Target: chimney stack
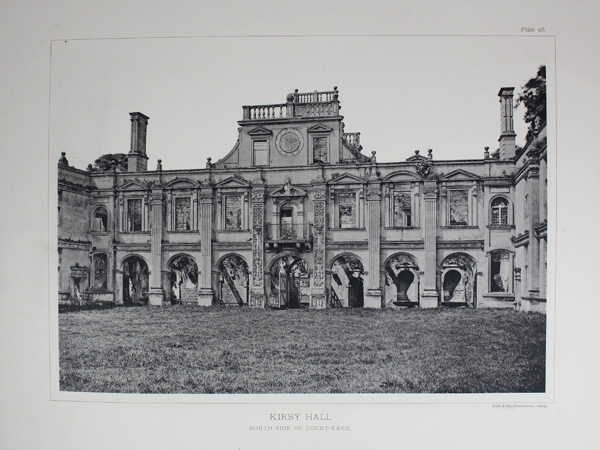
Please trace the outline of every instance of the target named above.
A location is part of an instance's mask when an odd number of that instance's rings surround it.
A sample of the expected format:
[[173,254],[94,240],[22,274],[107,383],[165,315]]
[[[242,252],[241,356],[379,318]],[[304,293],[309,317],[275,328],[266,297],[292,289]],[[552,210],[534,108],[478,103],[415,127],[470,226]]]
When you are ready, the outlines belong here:
[[515,143],[516,133],[514,132],[513,111],[513,103],[514,87],[502,87],[497,95],[500,97],[501,111],[501,132],[499,140],[499,159],[510,159],[515,157],[516,151],[516,147]]
[[131,130],[131,142],[130,151],[128,155],[128,172],[132,172],[147,171],[147,164],[148,158],[146,154],[146,145],[147,125],[150,118],[139,112],[130,113],[132,125]]

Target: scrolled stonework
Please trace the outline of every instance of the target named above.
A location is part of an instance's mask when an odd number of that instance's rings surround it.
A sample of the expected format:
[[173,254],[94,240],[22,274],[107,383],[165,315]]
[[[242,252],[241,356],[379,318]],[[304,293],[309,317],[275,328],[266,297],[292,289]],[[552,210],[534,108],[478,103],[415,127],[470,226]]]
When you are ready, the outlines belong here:
[[326,308],[326,295],[324,294],[313,294],[311,298],[311,305],[310,303],[311,308],[320,309]]
[[251,201],[254,202],[264,202],[264,192],[252,192],[251,197]]
[[314,204],[314,227],[320,229],[324,227],[325,221],[325,203],[323,202],[319,202]]
[[417,173],[421,178],[426,179],[430,178],[432,175],[432,163],[426,160],[420,160],[416,165],[416,169]]
[[[314,267],[313,274],[313,285],[316,287],[321,287],[325,286],[325,209],[325,201],[318,200],[314,204],[314,217],[313,240]],[[325,191],[317,191],[322,193],[325,199]]]
[[378,192],[368,192],[367,195],[367,201],[380,201],[381,197],[381,193],[377,191]]
[[313,201],[324,200],[326,199],[326,192],[323,190],[318,190],[320,191],[316,191],[312,192],[312,197]]
[[265,306],[265,298],[264,294],[260,294],[255,292],[251,292],[250,294],[249,303],[249,307],[262,308],[266,307]]

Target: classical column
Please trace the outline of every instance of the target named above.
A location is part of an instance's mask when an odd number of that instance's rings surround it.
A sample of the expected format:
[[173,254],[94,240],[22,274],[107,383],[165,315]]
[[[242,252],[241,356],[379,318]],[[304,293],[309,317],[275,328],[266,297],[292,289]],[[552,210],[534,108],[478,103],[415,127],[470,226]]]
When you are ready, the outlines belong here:
[[199,228],[201,249],[200,254],[199,269],[200,273],[198,287],[198,305],[203,306],[212,306],[214,294],[212,287],[212,240],[213,218],[213,197],[212,188],[202,188],[200,196],[200,221]]
[[369,252],[368,271],[369,273],[367,291],[364,300],[364,307],[378,308],[382,308],[382,293],[380,283],[380,250],[381,228],[381,196],[380,183],[374,183],[370,182],[367,191],[368,248]]
[[162,286],[162,245],[163,223],[163,193],[162,189],[153,189],[151,194],[150,209],[151,217],[150,233],[151,249],[150,270],[149,305],[154,305],[158,306],[162,305],[165,297],[165,293]]
[[266,307],[266,300],[264,282],[264,206],[265,198],[264,187],[252,188],[251,198],[252,220],[252,285],[250,291],[249,306],[254,307]]
[[326,249],[325,245],[326,237],[326,186],[323,184],[318,184],[312,193],[312,197],[314,210],[313,231],[313,244],[314,266],[312,277],[312,284],[310,306],[312,308],[320,309],[326,307],[325,267]]
[[436,181],[424,181],[424,202],[425,206],[424,237],[425,262],[424,279],[424,289],[420,301],[421,308],[434,308],[438,306],[438,293],[436,284],[437,272],[437,200],[438,190]]

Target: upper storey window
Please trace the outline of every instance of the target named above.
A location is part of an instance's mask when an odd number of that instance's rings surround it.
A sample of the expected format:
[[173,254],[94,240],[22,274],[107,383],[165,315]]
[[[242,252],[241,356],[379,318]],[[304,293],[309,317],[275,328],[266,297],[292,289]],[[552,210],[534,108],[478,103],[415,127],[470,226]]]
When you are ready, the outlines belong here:
[[410,192],[394,192],[393,197],[393,227],[410,227],[413,225],[412,214],[412,206],[411,208],[412,201]]
[[142,209],[142,199],[127,199],[127,210],[126,214],[127,218],[126,223],[126,231],[135,232],[142,231],[143,224]]
[[175,197],[175,231],[190,231],[192,228],[191,201],[191,197]]
[[268,144],[267,140],[253,140],[253,148],[254,166],[265,166],[269,164],[268,149]]
[[243,199],[241,195],[230,195],[225,197],[224,201],[225,205],[225,230],[242,230],[242,203]]
[[508,200],[502,197],[498,197],[492,201],[491,206],[491,221],[492,225],[508,225],[509,223],[508,210],[509,212],[509,205]]
[[469,215],[469,191],[465,189],[461,189],[459,190],[453,190],[449,191],[449,222],[450,226],[465,226],[469,225],[468,221]]
[[314,162],[321,162],[328,163],[328,137],[313,137],[313,158]]
[[357,228],[357,208],[356,193],[338,193],[339,209],[339,228]]

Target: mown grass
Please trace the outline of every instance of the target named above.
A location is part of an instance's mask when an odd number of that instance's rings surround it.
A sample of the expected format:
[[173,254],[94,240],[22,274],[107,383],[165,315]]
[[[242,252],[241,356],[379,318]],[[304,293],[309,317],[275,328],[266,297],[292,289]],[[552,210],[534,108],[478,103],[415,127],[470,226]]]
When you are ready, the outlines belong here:
[[66,391],[139,393],[390,393],[543,392],[545,388],[545,316],[537,314],[522,314],[504,310],[468,310],[462,309],[410,310],[265,310],[244,308],[138,307],[64,313],[59,315],[60,349],[60,387]]

